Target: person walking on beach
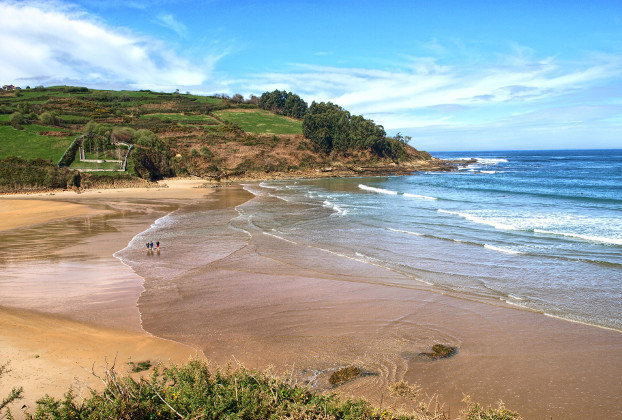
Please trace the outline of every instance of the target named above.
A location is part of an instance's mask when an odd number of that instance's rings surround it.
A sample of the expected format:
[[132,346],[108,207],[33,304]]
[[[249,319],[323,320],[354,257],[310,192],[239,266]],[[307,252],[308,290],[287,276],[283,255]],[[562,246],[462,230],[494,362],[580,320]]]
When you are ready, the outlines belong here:
[[154,245],[152,240],[150,243],[150,247],[152,251],[154,246]]
[[158,240],[156,243],[156,247],[159,252],[160,243]]

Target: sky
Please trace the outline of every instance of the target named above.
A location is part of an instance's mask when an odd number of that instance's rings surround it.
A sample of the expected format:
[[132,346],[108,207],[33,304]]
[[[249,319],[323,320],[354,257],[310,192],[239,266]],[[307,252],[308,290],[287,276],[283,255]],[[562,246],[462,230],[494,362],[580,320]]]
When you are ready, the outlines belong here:
[[292,91],[308,101],[330,101],[383,125],[390,136],[398,132],[412,137],[411,145],[429,151],[622,148],[622,1],[520,1],[390,1],[343,0],[335,1],[154,0],[0,1],[0,83],[21,86],[77,85],[95,88],[192,92],[209,95],[217,93],[251,95],[277,89]]

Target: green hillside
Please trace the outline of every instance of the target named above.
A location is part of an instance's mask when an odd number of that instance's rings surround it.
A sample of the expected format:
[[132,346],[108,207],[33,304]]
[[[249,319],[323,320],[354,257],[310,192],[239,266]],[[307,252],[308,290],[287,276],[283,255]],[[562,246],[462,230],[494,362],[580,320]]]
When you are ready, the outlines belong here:
[[255,134],[283,134],[287,135],[302,134],[302,121],[276,114],[267,111],[255,109],[227,109],[213,113],[222,120],[237,124],[244,131]]
[[[73,133],[58,127],[48,127],[37,124],[29,124],[20,129],[16,129],[11,126],[0,126],[0,160],[9,156],[16,156],[28,159],[42,158],[55,162],[59,160],[74,137]],[[51,135],[39,134],[53,132],[63,134],[67,134],[60,137]]]
[[[421,168],[422,163],[430,171],[430,156],[405,144],[402,137],[394,139],[387,137],[382,127],[360,116],[354,116],[340,107],[330,103],[308,104],[297,95],[283,91],[266,92],[259,98],[202,96],[187,94],[146,91],[110,91],[68,86],[55,86],[0,92],[0,159],[16,156],[27,160],[42,159],[83,173],[71,181],[77,186],[81,178],[93,180],[119,178],[125,180],[132,177],[153,180],[171,176],[195,175],[208,179],[255,178],[269,176],[323,176],[332,171],[342,175],[378,172],[412,171]],[[6,189],[17,185],[27,189],[29,185],[45,186],[45,179],[29,181],[15,178],[11,169],[0,180],[0,187]],[[85,150],[84,156],[79,153],[81,145]]]

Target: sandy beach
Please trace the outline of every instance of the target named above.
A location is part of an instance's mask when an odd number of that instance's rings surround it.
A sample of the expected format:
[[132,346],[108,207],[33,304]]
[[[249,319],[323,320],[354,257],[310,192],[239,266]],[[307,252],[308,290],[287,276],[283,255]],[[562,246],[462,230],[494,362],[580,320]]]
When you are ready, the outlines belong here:
[[143,330],[136,302],[142,290],[142,279],[112,255],[137,233],[149,227],[156,218],[210,193],[201,180],[171,180],[157,188],[141,189],[88,190],[80,194],[70,191],[24,195],[7,195],[0,197],[0,234],[5,245],[0,262],[0,351],[3,363],[8,362],[11,371],[0,380],[0,394],[4,395],[12,386],[23,386],[25,398],[13,404],[13,413],[19,415],[21,405],[32,409],[36,400],[47,394],[60,398],[72,386],[79,395],[87,395],[89,387],[101,387],[101,381],[92,374],[92,368],[99,374],[116,359],[116,368],[123,373],[128,370],[127,362],[149,360],[153,363],[183,362],[193,358],[202,358],[202,353],[186,345],[155,337]]
[[[488,405],[502,399],[526,418],[622,418],[619,396],[622,386],[622,333],[570,322],[492,302],[482,302],[447,295],[427,287],[407,287],[398,273],[292,244],[266,234],[245,233],[236,225],[237,207],[254,196],[236,186],[212,191],[201,187],[201,180],[166,181],[168,188],[75,192],[0,197],[0,208],[7,216],[0,235],[8,250],[0,256],[0,348],[14,370],[0,381],[0,394],[14,385],[24,385],[27,407],[45,392],[59,397],[71,384],[82,390],[95,384],[89,368],[95,362],[99,368],[118,353],[117,360],[179,361],[202,356],[221,365],[238,361],[251,368],[273,367],[321,390],[327,389],[327,376],[340,366],[355,365],[370,373],[336,390],[346,395],[364,396],[376,403],[386,399],[386,385],[403,379],[421,385],[428,394],[436,394],[453,415],[458,413],[464,393]],[[155,220],[175,210],[209,232],[199,248],[186,246],[178,239],[187,233],[165,226],[148,230]],[[171,235],[159,259],[148,260],[143,247],[153,231]],[[432,362],[418,356],[439,342],[458,348],[456,356]],[[135,262],[131,269],[112,255],[145,230],[125,252],[124,258]],[[19,220],[20,209],[27,209],[39,218]]]

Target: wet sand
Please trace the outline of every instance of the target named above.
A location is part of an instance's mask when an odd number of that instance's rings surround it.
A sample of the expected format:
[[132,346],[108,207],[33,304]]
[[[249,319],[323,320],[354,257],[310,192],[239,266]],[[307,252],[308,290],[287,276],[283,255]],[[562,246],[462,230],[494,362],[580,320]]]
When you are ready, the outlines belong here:
[[[0,293],[2,300],[0,347],[11,349],[15,363],[34,390],[67,389],[63,382],[84,369],[67,361],[101,357],[115,351],[118,343],[127,343],[125,356],[162,349],[152,358],[187,358],[192,350],[162,347],[146,339],[157,340],[140,332],[139,314],[146,332],[200,349],[208,359],[223,365],[240,362],[253,369],[271,366],[321,390],[328,389],[327,378],[334,369],[353,364],[370,373],[335,390],[347,395],[364,396],[377,403],[390,403],[385,386],[401,379],[420,384],[429,393],[435,393],[455,417],[463,394],[470,394],[475,401],[493,405],[499,398],[528,418],[578,419],[591,418],[622,418],[622,333],[573,323],[503,305],[471,301],[420,288],[407,287],[398,273],[294,244],[251,230],[250,236],[239,229],[235,207],[253,197],[241,188],[226,188],[203,198],[199,190],[195,196],[177,192],[105,192],[70,198],[74,203],[114,212],[4,232],[0,235],[11,251],[0,256]],[[199,211],[210,234],[201,249],[170,248],[158,259],[134,266],[137,273],[145,278],[143,294],[140,277],[113,257],[138,232],[149,227],[155,219],[191,201],[196,203],[182,208],[190,219]],[[433,362],[417,356],[437,342],[458,347],[454,357]],[[33,369],[45,359],[43,349],[54,355],[52,368]],[[31,246],[51,238],[57,246],[43,252]],[[128,253],[139,262],[145,259],[144,250],[138,247]],[[152,269],[159,264],[167,270],[165,275]],[[49,315],[5,307],[34,309]],[[0,393],[9,385],[0,380]]]
[[[261,369],[270,366],[320,390],[328,389],[328,375],[337,368],[354,364],[370,374],[335,389],[347,395],[364,396],[377,403],[391,403],[385,386],[401,379],[420,384],[430,394],[436,393],[453,415],[459,412],[464,393],[481,403],[494,404],[500,399],[529,418],[577,419],[594,418],[621,418],[622,362],[622,333],[570,322],[492,302],[485,303],[450,296],[422,288],[407,287],[400,274],[385,269],[283,241],[259,231],[231,236],[237,213],[229,208],[206,209],[196,209],[209,215],[204,218],[215,222],[209,228],[211,241],[221,243],[221,253],[211,249],[212,258],[193,269],[173,273],[165,278],[152,275],[144,265],[145,291],[138,301],[145,329],[159,336],[188,343],[203,350],[207,358],[222,365],[239,362],[248,367]],[[458,347],[458,354],[448,359],[431,361],[418,356],[437,343]],[[226,190],[215,193],[211,200],[244,201],[245,191]],[[228,226],[222,221],[233,220]]]
[[[0,208],[7,214],[17,214],[17,220],[6,217],[0,220],[0,240],[3,245],[0,260],[0,350],[3,362],[9,361],[11,372],[0,380],[0,395],[4,395],[12,386],[23,386],[25,399],[13,405],[18,408],[25,404],[32,409],[35,401],[46,393],[59,398],[73,385],[81,396],[88,388],[101,386],[100,381],[91,374],[91,365],[100,375],[105,364],[117,358],[117,368],[125,372],[127,361],[180,362],[203,355],[190,346],[154,337],[143,330],[136,302],[142,290],[142,279],[112,255],[124,247],[133,236],[149,227],[156,218],[209,194],[211,190],[197,187],[204,185],[202,180],[169,180],[165,187],[142,189],[95,190],[80,194],[70,192],[8,196],[0,197]],[[29,217],[22,219],[18,215],[25,209],[39,218]]]

